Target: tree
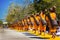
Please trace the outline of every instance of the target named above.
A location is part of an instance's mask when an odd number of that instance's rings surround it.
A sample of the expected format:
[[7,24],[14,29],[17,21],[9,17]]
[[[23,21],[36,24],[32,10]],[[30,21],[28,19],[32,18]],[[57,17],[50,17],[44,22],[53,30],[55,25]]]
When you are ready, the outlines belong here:
[[8,14],[6,18],[6,21],[10,22],[14,22],[15,20],[19,20],[20,19],[21,11],[22,9],[20,8],[22,7],[16,4],[13,4],[13,3],[9,6],[8,10]]
[[35,11],[39,12],[43,9],[48,9],[54,6],[56,6],[56,11],[58,19],[60,19],[60,15],[59,17],[60,13],[60,0],[35,0],[33,1],[34,5]]
[[60,18],[59,14],[60,16],[60,1],[58,0],[33,0],[33,4],[30,0],[24,0],[23,5],[21,6],[18,4],[11,3],[11,4],[8,9],[8,14],[6,18],[6,21],[10,22],[14,22],[14,21],[23,19],[25,16],[30,15],[34,13],[39,12],[44,9],[48,9],[54,6],[54,4],[57,8],[56,7],[56,12],[58,16],[58,18]]
[[29,0],[24,0],[24,4],[23,2],[24,5],[22,9],[22,13],[24,14],[23,18],[28,15],[30,15],[34,13],[35,11],[33,3]]
[[0,20],[0,27],[2,27],[3,22],[4,21]]
[[47,9],[51,3],[47,2],[43,0],[34,0],[34,7],[37,12],[39,12],[44,9]]
[[[8,14],[6,18],[6,21],[9,22],[14,22],[14,21],[23,19],[25,16],[29,15],[30,12],[31,14],[33,7],[32,5],[31,7],[30,1],[26,0],[28,1],[24,0],[26,1],[22,4],[25,4],[23,7],[17,4],[11,3],[11,4],[8,9]],[[32,8],[32,9],[31,10],[31,8]]]

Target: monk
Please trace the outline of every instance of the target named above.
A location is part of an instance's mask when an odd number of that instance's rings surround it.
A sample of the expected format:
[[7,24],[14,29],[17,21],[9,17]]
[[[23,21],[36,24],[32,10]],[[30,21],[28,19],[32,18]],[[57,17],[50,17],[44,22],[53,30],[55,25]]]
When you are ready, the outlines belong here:
[[39,29],[40,21],[40,17],[38,13],[37,14],[36,13],[34,17],[37,29],[36,27],[37,30],[36,31],[37,36],[39,33]]
[[27,23],[29,31],[31,28],[32,30],[31,23],[30,17],[27,17]]
[[22,19],[21,24],[23,28],[24,31],[24,25],[25,27],[24,20],[25,19]]
[[32,15],[30,16],[31,24],[32,30],[35,31],[36,34],[37,27],[35,22],[34,15]]
[[47,25],[45,18],[46,20],[45,10],[42,10],[40,14],[39,13],[40,17],[40,28],[39,26],[40,30],[40,35],[43,31],[45,36],[46,28],[46,23]]
[[25,17],[24,22],[24,30],[27,31],[28,29],[27,21]]
[[21,21],[18,21],[18,30],[22,30]]
[[52,34],[53,39],[55,36],[55,32],[56,34],[58,24],[57,21],[57,17],[55,11],[55,7],[53,7],[49,9],[50,13],[47,15],[46,19],[48,24],[49,30],[49,34]]

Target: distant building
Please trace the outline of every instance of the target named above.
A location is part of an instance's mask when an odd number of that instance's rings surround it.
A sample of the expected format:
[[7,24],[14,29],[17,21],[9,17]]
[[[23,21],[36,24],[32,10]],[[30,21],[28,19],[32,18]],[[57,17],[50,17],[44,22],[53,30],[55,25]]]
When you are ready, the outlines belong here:
[[8,22],[3,22],[3,28],[8,28]]

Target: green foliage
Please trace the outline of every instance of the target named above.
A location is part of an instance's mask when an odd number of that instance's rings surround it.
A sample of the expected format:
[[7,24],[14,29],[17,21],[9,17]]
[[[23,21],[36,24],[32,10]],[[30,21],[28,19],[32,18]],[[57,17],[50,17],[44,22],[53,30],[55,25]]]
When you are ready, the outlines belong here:
[[56,8],[56,11],[58,19],[60,19],[60,15],[59,17],[60,13],[60,0],[34,0],[34,7],[37,12],[39,12],[44,9],[48,9],[54,6],[55,4]]
[[49,8],[50,6],[48,5],[52,4],[42,0],[34,0],[34,7],[37,12],[40,12],[41,10]]
[[[21,6],[20,6],[16,4],[11,4],[8,9],[8,14],[6,18],[6,21],[11,22],[13,22],[20,19],[22,13],[20,12],[22,11]],[[22,14],[22,16],[23,16],[23,15]]]
[[53,0],[42,0],[46,2],[51,2]]
[[0,25],[4,24],[3,23],[2,19],[1,21],[0,19]]
[[25,5],[21,6],[20,6],[17,4],[12,3],[9,7],[8,10],[8,14],[6,18],[6,21],[10,22],[14,22],[14,21],[23,19],[24,18],[28,15],[28,16],[34,13],[40,12],[40,11],[44,9],[48,9],[54,6],[54,4],[57,8],[56,9],[57,16],[60,20],[60,15],[59,17],[60,13],[60,0],[33,0],[33,2],[32,4],[30,0],[24,0],[24,3],[23,4]]

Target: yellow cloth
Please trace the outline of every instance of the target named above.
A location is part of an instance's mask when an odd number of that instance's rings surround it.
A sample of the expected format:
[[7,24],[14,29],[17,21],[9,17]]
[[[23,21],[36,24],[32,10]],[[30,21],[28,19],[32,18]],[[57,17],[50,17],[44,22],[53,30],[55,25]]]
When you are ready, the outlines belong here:
[[39,16],[41,16],[44,21],[45,19],[45,14],[40,13],[42,14]]
[[60,37],[56,37],[55,38],[51,38],[48,40],[60,40]]
[[52,20],[55,20],[56,18],[56,14],[54,13],[50,13],[50,18],[51,16]]

